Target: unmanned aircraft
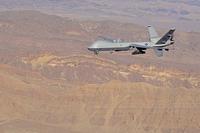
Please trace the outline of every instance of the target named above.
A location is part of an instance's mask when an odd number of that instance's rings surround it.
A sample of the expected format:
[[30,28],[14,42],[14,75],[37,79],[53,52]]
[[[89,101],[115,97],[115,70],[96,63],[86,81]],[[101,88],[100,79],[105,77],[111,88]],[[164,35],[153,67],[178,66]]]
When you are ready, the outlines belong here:
[[169,47],[168,49],[167,47],[174,44],[174,36],[175,28],[170,29],[164,36],[160,37],[158,35],[156,31],[152,26],[148,26],[149,40],[150,41],[144,42],[125,42],[119,39],[118,40],[114,40],[106,38],[104,38],[95,42],[89,47],[88,46],[88,50],[92,51],[97,55],[101,51],[119,52],[120,51],[130,51],[134,49],[135,49],[132,53],[132,55],[141,54],[145,54],[147,49],[152,49],[154,50],[156,55],[159,57],[163,56],[163,52],[165,51],[169,51]]

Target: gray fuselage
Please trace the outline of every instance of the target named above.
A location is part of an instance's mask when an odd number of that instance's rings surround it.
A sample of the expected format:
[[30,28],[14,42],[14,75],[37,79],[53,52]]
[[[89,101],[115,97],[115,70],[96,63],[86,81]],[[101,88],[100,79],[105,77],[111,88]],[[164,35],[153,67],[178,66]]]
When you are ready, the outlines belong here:
[[102,40],[98,40],[100,41],[97,41],[94,43],[89,47],[88,46],[88,50],[93,51],[127,51],[133,48],[141,48],[145,49],[152,48],[152,45],[154,45],[150,42],[111,42]]

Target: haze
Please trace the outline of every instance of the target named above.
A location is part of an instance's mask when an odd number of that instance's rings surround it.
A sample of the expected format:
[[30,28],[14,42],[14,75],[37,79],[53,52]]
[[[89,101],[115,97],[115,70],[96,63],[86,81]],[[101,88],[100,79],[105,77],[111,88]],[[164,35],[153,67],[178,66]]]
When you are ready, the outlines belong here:
[[200,32],[200,25],[199,27],[200,20],[200,2],[195,0],[183,0],[179,1],[173,0],[128,0],[125,1],[115,0],[0,0],[0,9],[3,10],[37,10],[53,14],[64,16],[69,16],[85,18],[90,18],[96,20],[102,19],[107,20],[112,20],[128,22],[139,24],[144,26],[149,24],[156,25],[162,27],[167,27],[172,26],[176,27],[180,30],[185,31],[195,31]]

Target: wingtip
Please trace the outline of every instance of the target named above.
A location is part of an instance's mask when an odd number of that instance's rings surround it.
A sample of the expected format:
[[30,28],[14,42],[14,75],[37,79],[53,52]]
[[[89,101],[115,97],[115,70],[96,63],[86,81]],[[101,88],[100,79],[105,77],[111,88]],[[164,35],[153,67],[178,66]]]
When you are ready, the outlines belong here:
[[177,29],[174,27],[170,29],[173,30],[175,31]]

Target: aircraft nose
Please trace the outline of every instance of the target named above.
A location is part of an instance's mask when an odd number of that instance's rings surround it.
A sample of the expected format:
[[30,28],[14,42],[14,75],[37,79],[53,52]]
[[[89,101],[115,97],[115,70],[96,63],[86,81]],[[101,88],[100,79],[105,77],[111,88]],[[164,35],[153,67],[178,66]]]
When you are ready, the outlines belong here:
[[88,50],[92,51],[94,49],[93,45],[92,45],[88,47]]
[[90,51],[94,50],[93,49],[92,46],[88,47],[89,52]]
[[93,51],[97,48],[97,43],[96,42],[94,43],[90,46],[89,45],[88,50]]

